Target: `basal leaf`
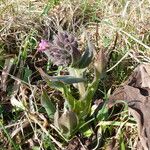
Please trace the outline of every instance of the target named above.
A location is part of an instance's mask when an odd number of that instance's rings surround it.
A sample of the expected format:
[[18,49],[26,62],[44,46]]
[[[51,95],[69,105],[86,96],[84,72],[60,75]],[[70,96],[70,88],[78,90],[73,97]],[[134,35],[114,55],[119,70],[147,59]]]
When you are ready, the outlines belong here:
[[24,70],[23,81],[24,81],[28,83],[28,76],[29,78],[32,74],[32,70],[30,70],[27,66]]
[[67,75],[65,76],[58,76],[52,77],[52,80],[50,81],[55,82],[62,82],[68,84],[72,84],[82,82],[86,81],[85,80],[84,78],[79,78],[72,76]]
[[44,90],[43,90],[41,99],[41,103],[45,109],[47,113],[50,118],[53,118],[54,114],[56,110],[54,105],[48,95],[46,91]]

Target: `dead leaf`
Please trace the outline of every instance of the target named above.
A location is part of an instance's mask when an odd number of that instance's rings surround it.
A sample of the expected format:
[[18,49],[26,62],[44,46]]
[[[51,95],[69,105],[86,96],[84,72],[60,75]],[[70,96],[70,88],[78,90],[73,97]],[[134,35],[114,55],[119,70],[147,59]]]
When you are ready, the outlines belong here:
[[141,64],[135,69],[133,73],[125,83],[114,91],[112,95],[110,96],[109,101],[109,106],[111,106],[115,104],[117,99],[117,101],[121,100],[126,101],[129,107],[129,110],[135,119],[137,123],[138,127],[138,131],[140,142],[142,146],[142,149],[146,150],[150,149],[150,125],[149,127],[150,121],[150,77],[150,65],[148,64]]
[[142,64],[140,65],[135,69],[133,73],[125,83],[126,84],[136,87],[141,88],[146,88],[150,89],[150,64]]

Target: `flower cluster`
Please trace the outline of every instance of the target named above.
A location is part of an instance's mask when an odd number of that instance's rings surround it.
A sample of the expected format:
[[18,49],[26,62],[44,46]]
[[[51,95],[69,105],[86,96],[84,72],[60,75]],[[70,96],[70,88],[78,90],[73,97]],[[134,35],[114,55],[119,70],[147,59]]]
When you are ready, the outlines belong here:
[[69,34],[66,32],[59,32],[58,35],[56,35],[55,34],[53,42],[51,43],[45,40],[41,40],[41,44],[40,42],[38,50],[39,51],[45,52],[45,53],[48,57],[53,63],[54,64],[58,66],[68,66],[73,65],[80,59],[81,55],[79,50],[78,49],[78,44],[76,39],[73,35]]

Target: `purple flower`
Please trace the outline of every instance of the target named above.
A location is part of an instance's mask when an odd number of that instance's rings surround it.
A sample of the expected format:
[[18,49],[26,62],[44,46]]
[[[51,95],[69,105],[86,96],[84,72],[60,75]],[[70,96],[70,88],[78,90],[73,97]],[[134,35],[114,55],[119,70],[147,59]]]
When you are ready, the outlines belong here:
[[81,55],[79,50],[78,49],[78,44],[76,39],[73,35],[69,34],[66,32],[59,32],[58,35],[55,35],[53,40],[52,43],[48,43],[46,40],[41,40],[41,43],[39,45],[38,51],[40,51],[44,52],[53,63],[54,64],[58,66],[72,66],[80,59]]

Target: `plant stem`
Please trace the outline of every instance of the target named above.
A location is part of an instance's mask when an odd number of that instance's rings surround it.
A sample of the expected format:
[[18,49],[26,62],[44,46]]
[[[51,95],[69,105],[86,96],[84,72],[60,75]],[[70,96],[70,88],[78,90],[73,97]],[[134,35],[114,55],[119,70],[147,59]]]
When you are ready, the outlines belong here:
[[[69,67],[69,71],[70,75],[80,78],[83,78],[83,70],[80,69],[70,68]],[[84,95],[85,93],[85,87],[83,82],[79,82],[81,83],[77,83],[73,85],[78,88],[80,96],[80,97]]]
[[[81,97],[85,92],[85,87],[83,82],[79,82],[81,83],[78,83],[78,89]],[[81,78],[79,77],[83,78],[83,74],[82,76],[83,72],[82,74],[80,70],[74,70],[75,72],[76,77],[77,77]]]

